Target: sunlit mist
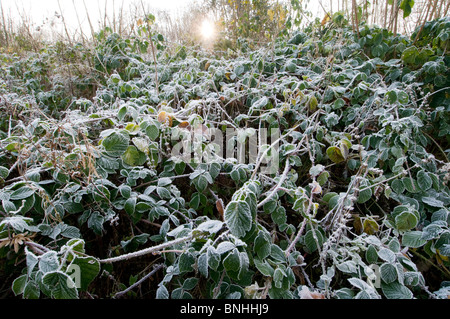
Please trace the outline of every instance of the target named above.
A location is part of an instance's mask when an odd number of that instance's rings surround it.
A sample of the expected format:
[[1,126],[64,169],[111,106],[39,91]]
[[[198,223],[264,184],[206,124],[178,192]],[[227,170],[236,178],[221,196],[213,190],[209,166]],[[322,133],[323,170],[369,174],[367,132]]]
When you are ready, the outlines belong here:
[[202,22],[201,29],[201,34],[203,38],[203,39],[207,40],[211,39],[214,35],[215,31],[214,24],[210,21],[206,19]]

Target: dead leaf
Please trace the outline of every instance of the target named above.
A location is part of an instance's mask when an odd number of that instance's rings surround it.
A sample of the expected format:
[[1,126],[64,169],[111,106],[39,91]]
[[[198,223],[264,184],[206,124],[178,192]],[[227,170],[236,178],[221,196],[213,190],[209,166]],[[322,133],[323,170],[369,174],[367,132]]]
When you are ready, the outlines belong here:
[[300,299],[325,299],[325,296],[321,293],[314,291],[310,291],[308,287],[304,286],[303,286],[301,291],[300,292]]
[[224,218],[223,216],[224,214],[224,205],[222,199],[218,199],[216,202],[216,207],[223,222]]

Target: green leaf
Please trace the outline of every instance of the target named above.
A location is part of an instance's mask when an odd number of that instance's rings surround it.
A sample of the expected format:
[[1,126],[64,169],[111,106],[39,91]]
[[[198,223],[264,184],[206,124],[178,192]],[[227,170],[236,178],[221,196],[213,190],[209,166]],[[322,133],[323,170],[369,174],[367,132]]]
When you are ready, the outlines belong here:
[[124,120],[126,113],[127,115],[128,109],[126,105],[124,106],[122,106],[119,110],[117,114],[118,119],[121,121],[123,121],[123,118]]
[[20,200],[25,199],[33,195],[34,194],[34,190],[26,186],[23,186],[13,192],[10,196],[10,200]]
[[75,239],[71,239],[64,245],[67,246],[74,252],[78,252],[84,254],[85,252],[85,247],[84,249],[85,244],[84,240],[76,238]]
[[271,200],[269,201],[263,205],[264,212],[268,214],[274,212],[278,204],[277,201],[273,200]]
[[413,46],[406,48],[403,52],[401,58],[402,59],[404,63],[414,65],[415,63],[416,58],[419,54],[417,47]]
[[166,287],[164,285],[160,285],[157,290],[156,293],[156,299],[169,299],[170,294]]
[[381,265],[380,270],[381,279],[386,283],[388,284],[393,282],[398,279],[397,269],[393,264],[389,263],[385,263]]
[[270,258],[274,261],[278,263],[284,263],[286,262],[286,258],[284,252],[279,246],[275,244],[271,244]]
[[124,210],[131,216],[134,214],[136,206],[137,198],[133,196],[126,200],[125,204],[124,205]]
[[194,289],[197,286],[199,279],[194,277],[193,278],[189,278],[184,281],[183,286],[182,286],[184,290],[190,290]]
[[240,266],[240,262],[239,253],[237,249],[235,248],[227,255],[223,261],[224,268],[228,271],[233,271],[235,272],[239,270]]
[[140,245],[144,244],[147,242],[150,235],[146,233],[142,233],[142,234],[137,235],[128,240],[124,240],[120,242],[121,245],[125,252],[131,252],[136,250],[139,246]]
[[[100,270],[100,265],[99,261],[95,258],[90,256],[86,257],[77,256],[72,262],[66,271],[71,278],[75,278],[75,282],[77,285],[80,284],[79,288],[85,292],[88,288],[89,284],[93,281],[98,274]],[[72,272],[73,270],[73,276],[71,276]]]
[[150,145],[147,139],[140,137],[134,137],[132,140],[133,143],[137,150],[145,154],[149,154],[149,145]]
[[313,234],[313,230],[309,230],[305,235],[304,239],[305,243],[306,246],[309,252],[311,253],[317,250],[318,249],[316,241],[314,238],[314,234],[316,235],[317,241],[320,246],[323,244],[323,237],[322,233],[316,230],[315,230]]
[[276,288],[282,288],[282,285],[284,277],[286,277],[286,274],[284,270],[279,267],[277,267],[274,272],[273,276],[273,280]]
[[244,201],[241,200],[237,201],[231,201],[226,207],[224,214],[224,219],[231,233],[239,238],[244,237],[247,232],[251,229],[252,221],[252,217],[249,205]]
[[211,269],[215,270],[219,267],[221,259],[221,257],[214,247],[210,246],[207,251],[207,259],[208,265]]
[[118,157],[122,155],[127,151],[129,144],[129,137],[128,135],[117,132],[113,132],[102,141],[102,144],[106,151],[107,155],[114,157]]
[[259,271],[259,272],[265,276],[273,276],[274,272],[274,270],[273,268],[266,260],[262,261],[258,259],[255,259],[254,262],[256,267]]
[[269,235],[261,231],[260,231],[256,237],[254,241],[254,251],[261,260],[265,258],[270,255],[271,248],[270,237]]
[[187,252],[186,253],[182,253],[179,258],[179,269],[180,273],[189,272],[193,271],[193,265],[195,262],[195,258],[191,253]]
[[397,94],[395,90],[391,90],[393,91],[389,91],[386,93],[387,101],[388,103],[393,104],[397,101]]
[[403,183],[406,190],[411,193],[416,193],[419,191],[417,181],[408,177],[404,177],[402,180]]
[[27,276],[26,274],[18,277],[13,281],[12,288],[13,293],[17,296],[23,293],[25,286],[27,282]]
[[396,256],[394,252],[387,248],[381,248],[378,252],[378,254],[379,258],[387,262],[391,263],[395,262],[396,258]]
[[99,212],[95,211],[90,216],[87,224],[89,228],[93,230],[96,234],[101,235],[103,231],[103,224],[105,219]]
[[392,180],[391,186],[392,190],[397,194],[401,194],[405,191],[405,187],[401,179],[397,179],[393,181]]
[[408,17],[411,13],[412,12],[412,8],[414,5],[414,0],[402,0],[399,7],[402,9],[403,13],[403,18],[404,18]]
[[422,232],[422,236],[421,238],[425,240],[430,240],[436,238],[438,238],[441,233],[443,232],[443,228],[441,226],[434,224],[430,224],[423,228]]
[[418,172],[417,177],[417,182],[419,187],[422,191],[426,191],[430,189],[431,188],[433,183],[431,178],[428,173],[423,170],[422,170]]
[[423,239],[422,238],[422,232],[420,231],[411,231],[405,233],[402,238],[402,245],[407,247],[416,248],[423,246],[427,241]]
[[407,93],[403,91],[399,91],[398,94],[397,93],[399,103],[404,104],[402,105],[406,105],[409,101],[409,97]]
[[146,133],[149,138],[154,141],[159,137],[160,131],[157,125],[155,124],[151,124],[147,126],[145,130]]
[[161,199],[168,199],[172,198],[172,196],[170,192],[167,188],[163,187],[158,187],[157,186],[156,191],[158,195]]
[[198,259],[198,271],[206,278],[208,278],[208,273],[209,275],[208,268],[208,254],[206,253],[204,253],[200,255]]
[[122,161],[123,159],[124,163],[130,166],[141,166],[145,163],[147,159],[147,155],[144,153],[140,151],[134,146],[128,146],[126,150],[122,156]]
[[4,210],[6,213],[15,212],[17,209],[14,203],[8,200],[3,200],[2,202],[2,206]]
[[232,250],[233,249],[236,247],[232,242],[228,241],[222,241],[217,247],[215,251],[220,255]]
[[80,238],[81,236],[80,231],[77,227],[73,226],[69,226],[64,224],[63,230],[61,231],[60,235],[67,238]]
[[331,146],[327,148],[326,153],[330,159],[332,161],[335,163],[339,163],[344,161],[345,159],[342,153],[340,148],[336,146]]
[[357,200],[357,202],[361,204],[367,202],[372,196],[372,188],[368,188],[368,189],[363,190],[359,192]]
[[414,298],[412,293],[408,288],[401,284],[397,282],[391,282],[393,283],[386,284],[382,283],[381,287],[384,294],[387,299],[410,299]]
[[422,197],[421,199],[423,203],[427,204],[428,205],[433,207],[442,208],[444,207],[444,203],[440,200],[437,199],[433,197]]
[[48,288],[51,292],[52,297],[56,299],[78,299],[78,292],[74,282],[72,280],[68,275],[60,271],[54,271],[47,273],[42,277],[42,281]]
[[7,167],[1,166],[0,167],[0,178],[2,178],[4,180],[8,177],[9,173],[9,169],[5,168]]
[[286,211],[284,207],[278,207],[271,215],[273,222],[277,224],[277,225],[281,225],[285,224],[287,220]]
[[332,106],[332,108],[336,110],[336,109],[340,109],[344,107],[345,105],[345,101],[341,98],[337,98],[339,99],[336,99]]
[[450,257],[450,244],[443,244],[443,245],[439,247],[439,250],[438,248],[440,254],[447,257]]
[[56,271],[59,267],[59,261],[57,256],[57,252],[53,251],[49,251],[40,256],[39,261],[39,270],[43,272],[44,274],[49,272]]
[[218,232],[222,227],[224,223],[218,220],[209,220],[205,222],[204,222],[197,227],[197,230],[204,232],[208,232],[210,234],[214,234]]
[[365,257],[367,261],[369,264],[373,264],[377,262],[378,258],[378,255],[376,249],[373,245],[370,245],[366,251],[365,253]]
[[356,273],[357,271],[355,262],[351,260],[348,260],[337,265],[336,267],[341,271],[349,274]]
[[207,187],[208,186],[208,182],[207,178],[203,175],[200,175],[197,179],[195,185],[197,189],[199,192],[203,192]]
[[129,199],[131,195],[132,190],[130,186],[123,184],[119,186],[119,190],[121,195],[126,199]]
[[39,299],[41,290],[38,283],[37,282],[33,280],[29,280],[26,284],[23,293],[23,297],[26,299]]
[[395,224],[398,230],[402,230],[403,231],[412,229],[417,226],[418,222],[418,218],[415,214],[410,211],[406,211],[401,213],[395,217]]

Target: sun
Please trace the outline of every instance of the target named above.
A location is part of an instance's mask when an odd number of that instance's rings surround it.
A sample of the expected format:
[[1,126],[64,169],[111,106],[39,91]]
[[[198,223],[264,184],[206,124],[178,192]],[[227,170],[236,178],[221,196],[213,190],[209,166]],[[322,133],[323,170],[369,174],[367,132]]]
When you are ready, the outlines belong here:
[[213,36],[215,32],[214,24],[209,20],[208,19],[204,19],[201,26],[201,30],[202,37],[206,40],[211,39]]

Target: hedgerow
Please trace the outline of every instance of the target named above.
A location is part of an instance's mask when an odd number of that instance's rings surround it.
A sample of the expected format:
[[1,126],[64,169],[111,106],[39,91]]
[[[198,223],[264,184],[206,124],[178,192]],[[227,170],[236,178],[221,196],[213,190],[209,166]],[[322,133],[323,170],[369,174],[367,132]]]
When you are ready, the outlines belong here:
[[[59,43],[30,56],[1,55],[0,180],[1,186],[0,249],[2,277],[13,295],[29,298],[110,298],[114,297],[193,298],[447,298],[450,294],[449,170],[450,95],[449,17],[428,23],[417,40],[375,27],[362,26],[358,36],[336,14],[331,22],[277,38],[273,45],[255,50],[231,51],[220,55],[182,46],[169,49],[159,34],[150,39],[145,29],[135,38],[125,39],[107,29],[98,34],[94,50]],[[236,133],[224,141],[227,150],[248,150],[264,130],[278,131],[278,138],[262,144],[255,158],[240,160],[215,153],[211,131]],[[187,161],[173,155],[180,144],[192,156]],[[279,164],[274,172],[262,171],[265,163]],[[146,58],[151,46],[156,54]]]

